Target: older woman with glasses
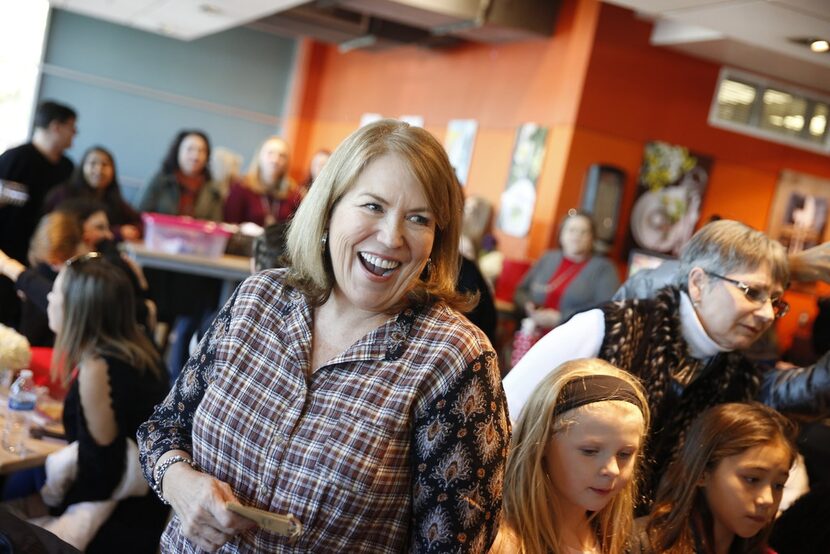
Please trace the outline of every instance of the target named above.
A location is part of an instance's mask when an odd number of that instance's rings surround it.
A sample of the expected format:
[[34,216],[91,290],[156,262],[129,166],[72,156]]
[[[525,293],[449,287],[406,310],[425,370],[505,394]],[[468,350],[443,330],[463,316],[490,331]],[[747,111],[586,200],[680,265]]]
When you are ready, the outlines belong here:
[[559,364],[573,358],[599,357],[638,376],[646,388],[653,417],[645,456],[650,470],[644,493],[648,499],[690,423],[698,413],[713,405],[758,399],[782,411],[825,414],[830,404],[830,364],[826,355],[814,366],[783,371],[763,371],[738,352],[752,345],[778,318],[786,315],[789,305],[781,298],[790,278],[784,247],[757,231],[735,221],[721,220],[702,227],[682,251],[679,283],[660,290],[653,299],[613,302],[577,315],[541,339],[503,381],[511,414],[518,414],[536,385]]

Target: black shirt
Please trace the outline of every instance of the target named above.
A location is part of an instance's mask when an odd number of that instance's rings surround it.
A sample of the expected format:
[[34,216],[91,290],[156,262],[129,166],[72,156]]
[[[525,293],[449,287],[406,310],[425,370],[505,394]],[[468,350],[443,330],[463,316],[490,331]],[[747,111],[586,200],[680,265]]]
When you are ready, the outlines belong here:
[[25,264],[30,240],[42,212],[43,202],[48,192],[55,186],[67,180],[70,176],[74,166],[71,160],[63,155],[57,163],[52,163],[31,142],[8,150],[0,156],[0,179],[12,180],[27,185],[30,199],[22,206],[14,206],[8,205],[0,207],[0,248],[13,258]]

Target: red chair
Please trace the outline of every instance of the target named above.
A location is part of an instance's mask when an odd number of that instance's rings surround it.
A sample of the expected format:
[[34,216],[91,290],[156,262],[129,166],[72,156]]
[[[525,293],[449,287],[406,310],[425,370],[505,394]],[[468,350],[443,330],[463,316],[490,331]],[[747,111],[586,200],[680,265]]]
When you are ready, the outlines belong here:
[[50,371],[53,349],[49,347],[31,347],[32,356],[29,368],[32,370],[34,378],[35,384],[39,386],[45,386],[49,388],[49,393],[51,397],[57,400],[63,400],[67,393],[67,389],[60,383],[52,382]]
[[505,302],[512,303],[515,290],[518,285],[531,266],[531,261],[519,260],[505,258],[503,261],[502,270],[495,282],[495,289],[494,294],[497,300]]

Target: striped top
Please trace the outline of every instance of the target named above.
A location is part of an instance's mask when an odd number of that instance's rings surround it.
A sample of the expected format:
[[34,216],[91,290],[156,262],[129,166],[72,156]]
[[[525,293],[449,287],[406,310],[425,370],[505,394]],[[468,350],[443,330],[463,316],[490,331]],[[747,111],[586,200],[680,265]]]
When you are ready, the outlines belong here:
[[[173,390],[138,432],[143,467],[149,481],[158,457],[170,449],[186,449],[204,471],[229,484],[243,504],[297,517],[303,525],[302,536],[290,540],[256,528],[234,538],[220,552],[485,552],[494,537],[501,501],[502,474],[511,432],[496,357],[485,335],[459,314],[442,304],[400,312],[309,376],[313,309],[301,293],[282,284],[284,270],[269,270],[247,279],[224,307],[181,374]],[[179,519],[175,516],[162,538],[163,552],[197,552],[181,533]]]

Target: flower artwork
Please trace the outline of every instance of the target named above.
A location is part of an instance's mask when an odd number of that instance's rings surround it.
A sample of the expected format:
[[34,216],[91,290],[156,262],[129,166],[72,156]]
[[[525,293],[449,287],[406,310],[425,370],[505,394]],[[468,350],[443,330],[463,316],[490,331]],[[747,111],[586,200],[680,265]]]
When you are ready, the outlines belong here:
[[13,329],[1,324],[0,325],[0,370],[15,370],[28,367],[31,360],[31,350],[28,340],[23,336]]
[[630,230],[635,247],[659,253],[678,255],[681,248],[691,237],[699,218],[703,195],[707,186],[711,164],[710,158],[691,153],[687,148],[657,141],[645,144],[644,158],[639,177],[638,194],[631,213]]

